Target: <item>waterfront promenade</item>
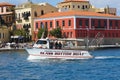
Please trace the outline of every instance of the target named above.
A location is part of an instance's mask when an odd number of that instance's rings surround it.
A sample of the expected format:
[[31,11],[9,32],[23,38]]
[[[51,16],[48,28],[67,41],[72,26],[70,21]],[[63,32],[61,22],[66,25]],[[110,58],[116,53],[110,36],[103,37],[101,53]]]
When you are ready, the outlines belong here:
[[25,48],[32,48],[32,44],[30,43],[21,43],[19,44],[15,44],[7,45],[7,44],[1,47],[0,46],[0,51],[19,51],[17,50],[22,51],[23,50],[24,52]]
[[[20,44],[19,46],[15,47],[6,46],[1,48],[0,47],[0,51],[23,51],[27,48],[32,48],[32,44]],[[103,49],[116,48],[120,48],[120,45],[102,45],[98,46],[89,46],[89,49],[87,50],[94,50],[99,49]],[[75,50],[79,49],[83,49],[82,50],[87,48],[84,46],[77,46],[79,47],[74,47],[64,48],[63,46],[63,49],[77,49]]]

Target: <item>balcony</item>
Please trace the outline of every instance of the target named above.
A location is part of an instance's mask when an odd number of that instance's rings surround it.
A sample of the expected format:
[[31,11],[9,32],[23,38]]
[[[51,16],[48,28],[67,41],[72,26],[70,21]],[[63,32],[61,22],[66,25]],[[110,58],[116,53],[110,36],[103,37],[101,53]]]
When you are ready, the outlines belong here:
[[25,21],[26,19],[28,22],[30,14],[29,12],[25,12],[27,13],[23,13],[22,15]]
[[106,30],[106,28],[93,28],[96,30]]
[[22,19],[20,18],[16,18],[16,21],[19,23],[23,22],[22,21]]

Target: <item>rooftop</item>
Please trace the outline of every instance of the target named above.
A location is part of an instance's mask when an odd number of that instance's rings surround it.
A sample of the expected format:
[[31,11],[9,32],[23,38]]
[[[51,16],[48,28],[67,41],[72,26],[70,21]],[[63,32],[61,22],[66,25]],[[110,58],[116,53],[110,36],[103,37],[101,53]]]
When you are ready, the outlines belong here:
[[114,18],[120,18],[120,16],[118,16],[107,14],[103,14],[94,12],[82,11],[69,11],[65,12],[58,12],[50,13],[40,16],[40,18],[46,18],[57,17],[70,16],[87,16],[100,17]]
[[0,5],[1,6],[15,6],[15,5],[5,2],[1,2]]
[[64,2],[73,1],[81,1],[79,2],[84,1],[89,1],[87,0],[64,0]]
[[89,0],[65,0],[62,2],[59,3],[63,3],[74,2],[89,2]]

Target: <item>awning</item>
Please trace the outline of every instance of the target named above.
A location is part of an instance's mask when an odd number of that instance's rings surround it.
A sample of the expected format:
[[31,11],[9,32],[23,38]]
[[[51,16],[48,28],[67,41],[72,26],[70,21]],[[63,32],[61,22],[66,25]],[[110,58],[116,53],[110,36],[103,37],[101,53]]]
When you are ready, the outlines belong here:
[[11,36],[11,38],[17,38],[22,39],[24,37],[22,36]]

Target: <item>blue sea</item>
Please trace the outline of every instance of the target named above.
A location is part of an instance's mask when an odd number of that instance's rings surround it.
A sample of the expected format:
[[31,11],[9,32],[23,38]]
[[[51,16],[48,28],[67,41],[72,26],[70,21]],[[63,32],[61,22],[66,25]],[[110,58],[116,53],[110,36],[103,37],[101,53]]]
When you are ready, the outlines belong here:
[[34,61],[27,60],[28,55],[26,51],[12,51],[0,52],[0,80],[120,80],[120,49],[103,49],[105,50],[100,50],[90,51],[90,53],[95,57],[91,59],[81,60],[32,60]]

